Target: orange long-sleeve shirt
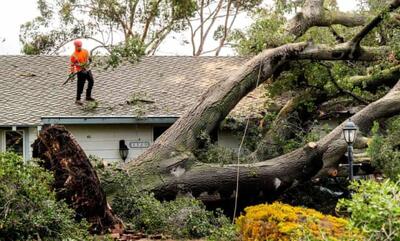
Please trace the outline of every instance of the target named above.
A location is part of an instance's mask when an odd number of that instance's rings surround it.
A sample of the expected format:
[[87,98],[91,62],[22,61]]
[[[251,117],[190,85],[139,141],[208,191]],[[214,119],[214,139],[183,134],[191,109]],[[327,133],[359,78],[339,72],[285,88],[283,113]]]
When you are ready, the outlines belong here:
[[87,64],[88,64],[90,58],[89,53],[86,49],[82,49],[79,51],[75,50],[73,54],[72,54],[70,58],[71,68],[71,73],[73,73],[81,71],[83,68],[81,67]]

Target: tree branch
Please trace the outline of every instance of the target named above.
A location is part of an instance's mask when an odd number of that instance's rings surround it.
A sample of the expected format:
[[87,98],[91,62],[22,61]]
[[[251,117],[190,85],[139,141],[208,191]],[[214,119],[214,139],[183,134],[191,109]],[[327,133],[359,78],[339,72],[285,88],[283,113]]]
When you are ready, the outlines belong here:
[[337,42],[337,43],[341,44],[339,43],[344,43],[345,41],[345,39],[337,33],[335,29],[331,26],[329,28],[330,32],[331,31]]
[[297,38],[301,36],[310,28],[314,26],[327,27],[336,24],[338,24],[349,27],[361,26],[365,24],[366,19],[364,16],[353,13],[352,14],[340,12],[333,12],[325,10],[323,4],[325,0],[306,0],[302,9],[301,12],[297,13],[293,19],[287,23],[287,29],[288,32],[293,35]]
[[325,67],[328,74],[328,76],[330,80],[339,91],[340,92],[344,94],[346,94],[350,96],[361,103],[367,105],[371,102],[369,102],[360,97],[356,95],[352,92],[343,88],[338,84],[333,75],[332,70],[330,69],[333,67],[325,63],[319,63],[319,64]]
[[147,36],[150,25],[154,18],[156,13],[157,13],[157,9],[161,1],[162,0],[158,0],[155,4],[156,5],[152,5],[153,9],[150,10],[150,16],[147,18],[146,19],[144,28],[141,40],[144,42]]
[[[57,53],[57,51],[61,49],[64,46],[72,41],[76,39],[89,39],[94,41],[101,45],[101,47],[105,48],[109,53],[111,51],[108,48],[107,44],[93,37],[87,36],[79,36],[81,37],[76,37],[69,39],[65,41],[56,48],[50,55],[58,54]],[[91,53],[93,51],[92,49]]]
[[376,91],[379,86],[386,86],[390,87],[394,86],[400,77],[400,65],[399,65],[386,69],[374,74],[365,76],[354,76],[349,78],[349,81],[355,86],[360,87],[366,90],[371,91]]
[[228,23],[230,15],[232,0],[229,0],[227,8],[227,13],[225,19],[224,30],[223,37],[220,39],[219,46],[217,47],[215,55],[218,56],[227,38],[228,34],[230,31],[237,17],[240,6],[239,7],[240,3],[238,1],[236,8],[236,9],[230,24],[228,28]]
[[360,46],[360,44],[364,37],[376,27],[383,21],[385,16],[397,9],[400,5],[400,0],[393,0],[390,4],[375,17],[356,34],[349,43],[352,47],[351,51],[350,56],[354,56],[354,58],[359,54]]
[[[204,33],[205,34],[201,34],[200,38],[200,42],[199,47],[196,53],[196,56],[200,56],[201,54],[202,53],[206,38],[208,36],[209,32],[214,24],[216,20],[216,18],[218,14],[222,7],[223,1],[224,0],[220,0],[220,1],[216,9],[215,13],[211,19],[211,23],[210,24]],[[202,22],[199,24],[203,25],[203,22]],[[203,30],[203,27],[202,28]]]
[[186,20],[188,24],[189,28],[191,32],[190,37],[191,35],[192,54],[194,56],[196,52],[196,50],[195,35],[193,27],[190,20],[187,17]]

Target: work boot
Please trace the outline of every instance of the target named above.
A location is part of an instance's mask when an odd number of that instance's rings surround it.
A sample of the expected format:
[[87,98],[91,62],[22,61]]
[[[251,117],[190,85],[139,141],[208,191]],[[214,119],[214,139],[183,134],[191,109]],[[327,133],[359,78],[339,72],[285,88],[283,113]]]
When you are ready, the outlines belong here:
[[76,99],[75,104],[79,105],[83,105],[83,102],[81,100],[77,100]]
[[95,99],[91,97],[86,97],[86,101],[95,101]]

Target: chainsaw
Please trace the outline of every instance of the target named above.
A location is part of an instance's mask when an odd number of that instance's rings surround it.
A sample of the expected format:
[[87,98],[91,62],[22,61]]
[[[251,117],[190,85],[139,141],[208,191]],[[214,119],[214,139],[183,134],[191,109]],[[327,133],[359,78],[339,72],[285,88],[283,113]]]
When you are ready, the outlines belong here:
[[[66,81],[63,84],[63,86],[66,85],[66,84],[74,79],[78,72],[74,72],[76,73],[71,73],[68,77]],[[79,66],[82,67],[83,70],[81,71],[86,71],[90,70],[90,61],[89,63],[82,65]]]
[[70,74],[67,79],[63,84],[63,86],[67,84],[68,82],[73,80],[77,74],[77,72]]

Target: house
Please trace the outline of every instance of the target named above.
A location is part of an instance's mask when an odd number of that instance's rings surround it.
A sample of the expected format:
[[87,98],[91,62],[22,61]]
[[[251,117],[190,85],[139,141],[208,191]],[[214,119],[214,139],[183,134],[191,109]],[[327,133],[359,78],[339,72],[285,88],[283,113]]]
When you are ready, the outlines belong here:
[[[49,124],[61,124],[71,131],[87,154],[95,155],[109,161],[120,161],[119,146],[121,140],[129,149],[128,159],[133,159],[141,153],[186,111],[190,108],[207,89],[216,82],[224,80],[228,74],[239,68],[246,59],[241,57],[193,57],[157,56],[143,57],[138,63],[124,63],[115,69],[105,70],[99,66],[93,70],[95,79],[94,96],[98,101],[98,106],[90,105],[83,107],[74,104],[76,88],[75,82],[62,86],[68,74],[68,56],[0,56],[0,88],[1,92],[0,107],[0,145],[1,151],[12,150],[22,155],[27,161],[32,155],[31,145],[42,127]],[[262,91],[257,90],[240,102],[230,115],[235,118],[242,118],[253,112],[253,106],[261,106],[264,100],[259,97]],[[228,131],[218,131],[218,144],[237,149],[240,139]]]

